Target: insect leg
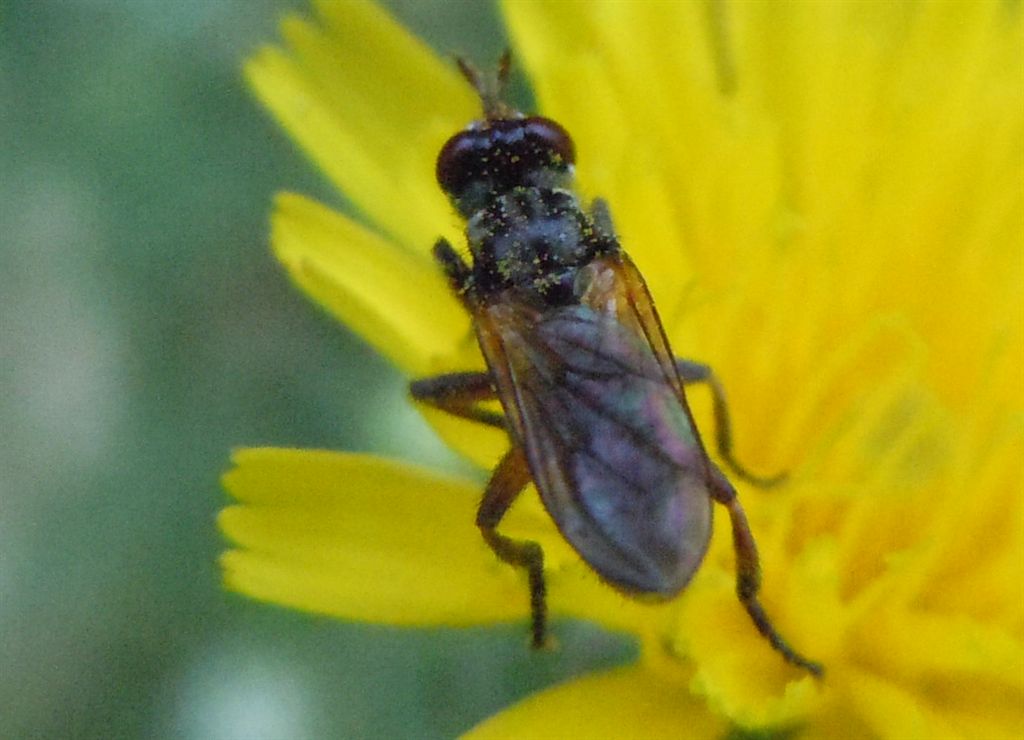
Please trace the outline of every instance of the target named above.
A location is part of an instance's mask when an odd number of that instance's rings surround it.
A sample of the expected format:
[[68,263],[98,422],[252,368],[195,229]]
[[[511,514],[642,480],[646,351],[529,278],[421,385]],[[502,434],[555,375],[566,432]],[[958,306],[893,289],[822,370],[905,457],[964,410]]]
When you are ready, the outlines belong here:
[[462,299],[468,289],[472,272],[471,268],[446,239],[440,237],[432,249],[435,259],[440,265],[447,278],[450,285],[454,292]]
[[678,358],[674,361],[683,384],[706,383],[712,393],[713,411],[715,419],[715,435],[716,447],[724,462],[737,477],[750,483],[763,487],[771,487],[786,479],[787,473],[782,473],[768,477],[763,477],[752,474],[737,461],[733,455],[732,426],[724,389],[720,381],[708,365]]
[[789,662],[808,671],[818,678],[825,673],[822,665],[805,657],[792,648],[776,630],[757,597],[761,582],[761,574],[756,544],[743,509],[740,504],[735,490],[720,472],[715,470],[716,475],[712,489],[713,497],[728,509],[731,522],[737,574],[736,590],[738,598],[750,616],[761,635]]
[[538,542],[514,540],[498,533],[495,529],[515,499],[531,479],[524,454],[520,448],[513,446],[496,467],[486,488],[477,515],[476,522],[486,542],[500,559],[516,567],[527,569],[529,580],[531,615],[531,643],[533,648],[543,648],[546,643],[546,624],[547,620],[546,589],[543,571],[543,552]]
[[460,372],[441,375],[417,380],[410,383],[410,393],[414,399],[457,416],[499,428],[505,428],[503,414],[479,407],[480,402],[496,399],[496,394],[489,374],[485,372]]

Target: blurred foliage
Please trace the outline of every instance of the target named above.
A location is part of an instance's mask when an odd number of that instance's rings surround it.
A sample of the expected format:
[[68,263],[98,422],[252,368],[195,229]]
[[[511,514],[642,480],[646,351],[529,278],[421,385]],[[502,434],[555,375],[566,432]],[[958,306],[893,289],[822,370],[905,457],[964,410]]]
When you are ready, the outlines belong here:
[[[536,657],[524,648],[523,626],[473,630],[399,631],[333,622],[254,603],[221,591],[215,562],[222,545],[213,520],[224,499],[217,482],[233,446],[263,444],[369,450],[440,464],[453,464],[404,401],[404,379],[291,288],[267,250],[267,221],[273,192],[288,188],[340,203],[249,96],[241,83],[240,62],[258,44],[275,41],[280,15],[307,6],[298,0],[124,0],[9,0],[0,7],[0,354],[0,413],[5,429],[0,468],[0,737],[174,738],[447,737],[518,697],[572,673],[622,660],[630,648],[586,626],[563,626],[561,653]],[[506,44],[494,9],[487,4],[396,1],[390,7],[439,49],[493,60]]]

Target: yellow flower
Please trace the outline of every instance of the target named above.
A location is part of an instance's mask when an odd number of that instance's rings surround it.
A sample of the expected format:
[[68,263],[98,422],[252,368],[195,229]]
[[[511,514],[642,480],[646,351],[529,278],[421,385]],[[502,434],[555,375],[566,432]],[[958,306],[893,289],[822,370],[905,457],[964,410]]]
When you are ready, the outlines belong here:
[[[758,635],[735,598],[728,521],[720,512],[707,560],[683,596],[664,606],[635,603],[600,583],[559,536],[531,489],[516,503],[501,531],[543,543],[551,611],[635,634],[642,648],[635,664],[544,691],[490,719],[470,733],[475,737],[588,736],[715,737],[733,727],[798,729],[801,737],[975,738],[1020,737],[1024,731],[1024,268],[1024,37],[1020,4],[999,0],[946,3],[542,3],[509,1],[503,7],[515,53],[534,85],[541,111],[566,126],[577,142],[580,192],[608,199],[624,246],[646,276],[677,353],[711,363],[724,381],[736,419],[737,457],[756,471],[790,470],[789,481],[770,492],[739,486],[761,551],[766,605],[782,635],[828,668],[820,683],[785,663]],[[256,94],[359,212],[351,219],[295,193],[278,197],[273,220],[274,251],[299,286],[413,377],[482,366],[466,317],[428,254],[437,235],[461,244],[460,226],[432,178],[434,158],[445,139],[479,114],[477,101],[453,68],[368,2],[320,2],[315,22],[291,18],[283,24],[285,48],[264,48],[245,67]],[[262,599],[353,620],[422,626],[529,620],[524,578],[488,551],[472,522],[481,487],[395,461],[338,452],[256,449],[239,452],[224,482],[238,503],[224,510],[219,524],[236,546],[222,558],[228,587]],[[502,434],[426,410],[444,440],[482,466],[492,466],[506,445]],[[690,394],[699,426],[711,429],[709,398]]]

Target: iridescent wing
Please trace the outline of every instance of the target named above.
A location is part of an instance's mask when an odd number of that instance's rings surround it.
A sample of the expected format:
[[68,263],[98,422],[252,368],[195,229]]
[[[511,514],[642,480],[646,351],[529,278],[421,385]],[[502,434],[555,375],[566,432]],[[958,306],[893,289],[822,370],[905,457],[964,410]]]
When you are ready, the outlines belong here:
[[614,256],[594,262],[583,304],[536,311],[512,300],[498,301],[480,310],[477,324],[482,346],[504,406],[514,441],[523,447],[542,500],[564,536],[603,579],[625,591],[671,597],[684,587],[704,556],[710,535],[709,463],[696,432],[667,345],[641,279],[629,263]]

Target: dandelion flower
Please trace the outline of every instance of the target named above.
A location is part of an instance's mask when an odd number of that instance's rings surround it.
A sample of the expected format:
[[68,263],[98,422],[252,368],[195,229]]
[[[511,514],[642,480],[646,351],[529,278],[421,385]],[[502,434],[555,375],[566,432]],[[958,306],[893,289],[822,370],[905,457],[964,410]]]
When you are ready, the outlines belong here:
[[[580,192],[608,199],[623,244],[646,277],[676,352],[712,364],[728,390],[736,427],[736,457],[756,471],[790,470],[786,484],[766,492],[737,484],[761,550],[765,604],[782,635],[828,667],[822,682],[786,664],[759,636],[735,599],[728,519],[720,514],[706,562],[682,596],[665,605],[637,604],[602,584],[561,539],[531,489],[520,497],[501,530],[545,547],[550,611],[635,635],[641,647],[636,663],[540,692],[471,730],[471,737],[558,735],[716,737],[734,728],[789,731],[800,737],[1020,737],[1024,731],[1024,268],[1024,36],[1020,4],[993,0],[958,3],[546,3],[508,1],[503,8],[517,60],[529,74],[542,113],[562,123],[577,142]],[[460,226],[431,175],[442,142],[480,114],[472,92],[451,66],[371,3],[323,1],[314,21],[292,17],[283,23],[284,45],[260,50],[245,71],[256,94],[359,213],[349,218],[296,193],[279,195],[273,215],[273,251],[301,288],[412,377],[483,367],[467,319],[428,253],[437,235],[461,244]],[[404,625],[462,625],[529,620],[523,575],[496,560],[472,524],[480,486],[396,461],[339,452],[251,449],[237,453],[224,483],[237,502],[223,511],[219,525],[234,544],[222,559],[227,586],[254,597],[344,619]],[[483,467],[493,466],[506,444],[502,434],[424,410],[446,442]],[[710,401],[697,389],[690,396],[700,428],[711,430]]]

